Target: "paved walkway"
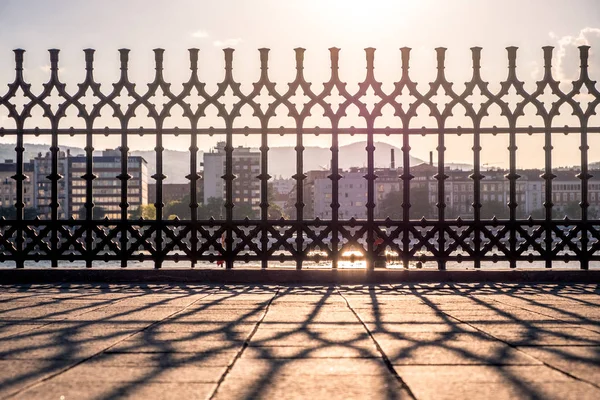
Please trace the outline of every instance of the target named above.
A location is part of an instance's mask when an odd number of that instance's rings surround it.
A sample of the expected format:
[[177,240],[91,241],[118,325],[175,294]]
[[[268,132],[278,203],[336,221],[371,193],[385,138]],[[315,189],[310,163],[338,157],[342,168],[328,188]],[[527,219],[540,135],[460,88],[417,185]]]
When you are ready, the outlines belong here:
[[271,398],[348,399],[409,398],[426,399],[489,398],[600,399],[600,285],[514,284],[414,284],[316,287],[171,285],[16,285],[0,286],[0,398],[37,399],[139,398],[144,399],[242,399]]

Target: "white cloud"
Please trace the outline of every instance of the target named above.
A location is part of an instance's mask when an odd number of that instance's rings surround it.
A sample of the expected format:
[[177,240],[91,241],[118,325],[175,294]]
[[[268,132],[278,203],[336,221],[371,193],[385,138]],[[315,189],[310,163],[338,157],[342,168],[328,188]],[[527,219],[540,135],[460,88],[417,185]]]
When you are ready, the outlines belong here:
[[540,65],[537,61],[532,61],[527,64],[528,65],[528,69],[530,72],[531,70],[530,75],[534,82],[535,81],[541,80],[543,76],[542,69]]
[[561,80],[574,80],[579,77],[580,65],[580,59],[578,46],[585,45],[591,46],[588,62],[591,79],[596,79],[600,74],[600,28],[587,27],[580,30],[576,36],[567,35],[562,37],[550,36],[557,41],[557,45],[554,54],[553,66],[556,79]]
[[[49,64],[45,64],[47,65],[42,65],[38,67],[39,70],[45,73],[47,73],[49,74],[51,70],[51,65]],[[59,67],[59,73],[61,74],[65,74],[68,70],[68,68],[64,67]]]
[[209,33],[203,30],[199,30],[192,33],[191,34],[192,37],[197,38],[205,38],[209,37]]
[[230,39],[221,40],[217,40],[212,43],[216,47],[232,47],[237,45],[241,43],[243,39],[239,38],[228,38]]

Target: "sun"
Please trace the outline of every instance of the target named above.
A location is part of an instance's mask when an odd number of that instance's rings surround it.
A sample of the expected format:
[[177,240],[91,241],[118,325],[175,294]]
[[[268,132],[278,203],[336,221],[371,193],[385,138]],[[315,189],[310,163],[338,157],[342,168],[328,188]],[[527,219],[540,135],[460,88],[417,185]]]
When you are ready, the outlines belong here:
[[424,2],[413,0],[373,0],[369,1],[357,0],[333,0],[329,1],[315,1],[313,9],[320,19],[325,21],[325,26],[328,26],[332,36],[341,35],[345,38],[360,43],[372,42],[383,36],[390,36],[397,29],[405,29],[419,20],[417,16],[425,6]]

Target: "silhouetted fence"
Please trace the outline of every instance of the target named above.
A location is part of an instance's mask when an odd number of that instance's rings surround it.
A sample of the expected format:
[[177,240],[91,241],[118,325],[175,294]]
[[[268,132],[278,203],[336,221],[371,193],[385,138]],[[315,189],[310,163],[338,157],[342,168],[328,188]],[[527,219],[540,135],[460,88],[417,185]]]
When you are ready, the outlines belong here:
[[[196,262],[224,260],[229,269],[237,261],[260,261],[265,269],[269,261],[294,261],[298,269],[308,260],[330,259],[335,269],[350,248],[365,257],[368,268],[375,268],[389,253],[395,254],[407,269],[411,261],[436,261],[442,270],[448,261],[473,261],[478,268],[482,261],[509,261],[512,268],[520,261],[544,261],[549,268],[554,260],[577,260],[585,270],[591,260],[600,260],[600,221],[588,218],[589,196],[588,135],[600,133],[600,127],[587,125],[600,101],[600,94],[588,74],[588,46],[580,46],[581,73],[569,91],[563,92],[551,72],[552,47],[544,47],[544,76],[531,94],[516,76],[516,47],[508,47],[508,77],[493,94],[480,74],[480,48],[472,48],[472,77],[461,93],[455,93],[444,72],[445,48],[437,48],[437,76],[425,93],[421,93],[409,75],[409,48],[402,48],[402,69],[392,91],[386,94],[374,74],[374,49],[366,49],[367,73],[356,93],[349,93],[338,75],[338,48],[331,49],[331,77],[320,92],[313,92],[303,73],[304,49],[296,49],[296,76],[283,93],[277,91],[267,72],[269,49],[260,49],[260,78],[250,93],[242,93],[232,74],[233,49],[225,49],[225,76],[215,93],[208,93],[198,74],[198,49],[190,49],[191,76],[180,93],[174,93],[163,77],[163,49],[155,50],[156,76],[142,95],[128,77],[128,49],[120,50],[121,76],[109,92],[102,92],[93,75],[93,50],[85,49],[86,77],[75,93],[68,93],[59,78],[58,50],[50,50],[51,76],[40,95],[33,94],[23,75],[24,50],[16,50],[16,76],[7,93],[0,97],[0,107],[5,107],[17,128],[0,128],[0,136],[16,138],[15,157],[16,216],[0,221],[0,262],[14,261],[19,268],[27,261],[50,260],[55,267],[62,260],[84,260],[91,267],[93,261],[119,260],[124,268],[130,260],[152,260],[158,269],[166,259]],[[580,219],[553,220],[553,134],[574,133],[580,140]],[[341,219],[339,211],[339,140],[341,135],[366,134],[366,219]],[[544,134],[544,218],[517,218],[517,135]],[[92,142],[95,134],[120,137],[120,220],[94,220],[93,183],[95,179]],[[129,137],[147,133],[155,138],[156,173],[152,177],[156,184],[156,217],[152,219],[129,219],[128,183],[132,177],[128,170]],[[260,218],[239,220],[234,218],[233,137],[250,134],[260,135]],[[48,219],[24,220],[24,135],[50,135],[50,214]],[[456,134],[472,136],[472,218],[447,219],[446,212],[445,140]],[[280,134],[295,135],[295,219],[269,219],[269,137]],[[508,136],[508,219],[482,219],[482,139],[486,135]],[[165,220],[163,198],[163,156],[165,135],[189,136],[189,211],[189,220]],[[224,215],[217,219],[198,219],[199,141],[208,134],[225,136]],[[331,219],[307,218],[304,163],[305,137],[314,133],[331,137],[330,179],[331,183]],[[437,219],[411,220],[411,139],[416,135],[437,137],[436,183]],[[400,172],[402,202],[398,204],[402,219],[376,219],[375,134],[393,135],[402,150]],[[73,134],[85,136],[85,211],[80,219],[59,219],[59,192],[60,188],[59,145]],[[34,107],[41,107],[52,128],[46,129],[25,129],[25,123]],[[243,106],[251,106],[260,128],[235,128],[234,122]],[[181,107],[190,128],[167,128],[162,125],[173,107]],[[522,128],[517,122],[527,105],[533,105],[544,124]],[[367,128],[342,127],[341,120],[349,107],[357,107]],[[69,107],[75,107],[86,128],[60,128],[59,124]],[[505,126],[483,127],[481,122],[491,107],[500,107]],[[384,106],[394,107],[396,126],[381,128],[374,124]],[[553,121],[564,105],[579,121],[578,126],[553,126]],[[205,109],[215,106],[226,127],[217,129],[204,125]],[[101,111],[115,114],[121,125],[118,129],[93,126]],[[425,108],[436,121],[436,126],[411,127],[418,108]],[[448,126],[454,107],[464,109],[472,127]],[[288,113],[295,122],[294,126],[270,128],[269,121],[278,111]],[[148,113],[155,123],[153,128],[138,128],[128,126],[135,113]],[[323,110],[330,127],[305,126],[306,119],[318,108]],[[27,100],[20,113],[12,102],[20,89]],[[360,100],[371,90],[377,99],[372,111]],[[575,100],[582,88],[592,97],[586,108]],[[229,89],[237,101],[229,111],[221,101]],[[195,91],[203,101],[194,110],[185,100]],[[160,108],[151,103],[152,98],[160,91],[169,100]],[[335,90],[343,101],[336,110],[327,102]],[[512,89],[520,99],[513,109],[504,99]],[[53,91],[59,94],[60,103],[54,111],[47,100]],[[469,101],[476,90],[484,98],[480,107],[474,107]],[[434,95],[444,93],[451,100],[443,106],[434,103]],[[90,109],[81,102],[87,92],[98,100]],[[125,108],[115,102],[119,95],[128,95],[133,101]],[[546,105],[540,99],[545,91],[551,91],[556,101]],[[257,98],[265,89],[271,99],[270,104],[258,104]],[[306,104],[294,104],[291,99],[298,93],[306,98]],[[407,93],[412,102],[401,104],[399,98]]]

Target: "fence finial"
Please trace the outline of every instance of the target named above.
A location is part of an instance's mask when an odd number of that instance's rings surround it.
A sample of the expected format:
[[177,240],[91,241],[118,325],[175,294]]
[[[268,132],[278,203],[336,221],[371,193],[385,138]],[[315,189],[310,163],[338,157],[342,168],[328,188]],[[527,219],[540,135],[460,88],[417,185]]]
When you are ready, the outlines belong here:
[[304,48],[296,48],[294,49],[295,53],[296,63],[296,68],[300,70],[303,69],[304,56],[305,50]]
[[410,58],[410,54],[411,48],[409,47],[403,47],[399,50],[401,50],[402,66],[403,74],[407,74],[408,73]]
[[190,57],[190,68],[192,71],[196,71],[198,67],[198,63],[199,49],[195,48],[192,48],[188,49]]
[[435,50],[437,54],[437,66],[438,70],[442,70],[446,67],[444,66],[445,60],[445,53],[447,49],[443,47],[439,47],[435,49]]
[[123,49],[119,49],[120,57],[120,61],[121,65],[120,69],[123,71],[126,71],[127,69],[128,59],[128,55],[130,50],[125,48],[121,48]]
[[164,52],[165,50],[161,48],[157,48],[153,50],[155,54],[155,60],[156,70],[162,70],[163,68]]
[[270,49],[266,48],[260,48],[259,51],[260,54],[261,70],[266,71],[268,68],[268,57]]
[[554,47],[552,46],[545,46],[541,48],[543,49],[544,61],[545,77],[550,77],[551,75],[552,61],[552,55]]
[[516,76],[517,60],[517,51],[519,48],[515,46],[510,46],[506,48],[506,50],[508,54],[508,74],[509,78],[513,78]]
[[90,48],[86,49],[84,49],[86,68],[86,70],[89,71],[93,70],[93,66],[94,56],[95,50]]
[[370,48],[365,48],[367,65],[367,70],[369,71],[373,71],[374,67],[374,54],[376,49],[372,47],[368,47]]
[[224,51],[225,61],[225,67],[226,71],[232,71],[233,65],[233,54],[235,50],[232,48],[224,48],[223,51]]
[[332,70],[336,72],[338,72],[337,71],[339,67],[339,56],[340,48],[333,47],[329,49],[330,53],[331,65]]
[[20,48],[18,49],[13,50],[15,54],[15,63],[16,67],[15,67],[17,71],[22,71],[23,69],[24,56],[25,50]]
[[580,68],[583,70],[587,71],[588,66],[588,62],[590,46],[588,45],[580,45],[582,46],[578,46],[578,48],[580,52]]
[[60,50],[58,49],[49,49],[50,57],[50,62],[51,66],[50,67],[51,71],[56,71],[58,70],[58,66],[59,54]]
[[471,48],[473,65],[473,69],[478,71],[481,67],[481,54],[482,48],[477,46]]

